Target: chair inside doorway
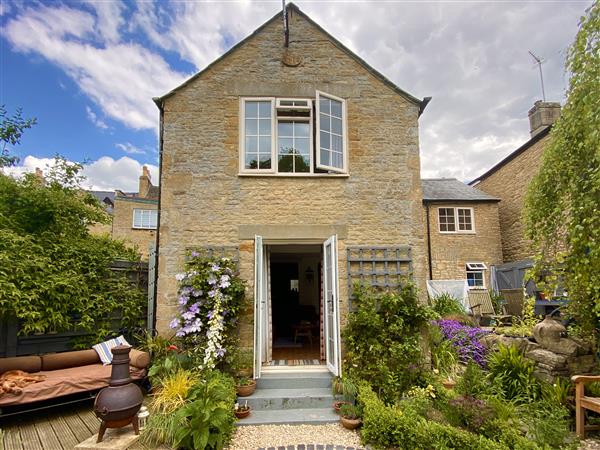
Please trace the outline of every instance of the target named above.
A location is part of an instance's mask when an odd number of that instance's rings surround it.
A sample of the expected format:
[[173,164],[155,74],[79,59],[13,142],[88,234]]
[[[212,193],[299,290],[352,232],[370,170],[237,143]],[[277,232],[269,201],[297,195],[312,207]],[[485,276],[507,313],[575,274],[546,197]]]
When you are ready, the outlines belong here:
[[306,248],[301,251],[286,253],[284,248],[275,248],[270,255],[270,264],[272,357],[267,364],[273,366],[308,365],[321,364],[321,334],[320,305],[321,301],[320,274],[320,248],[314,249]]

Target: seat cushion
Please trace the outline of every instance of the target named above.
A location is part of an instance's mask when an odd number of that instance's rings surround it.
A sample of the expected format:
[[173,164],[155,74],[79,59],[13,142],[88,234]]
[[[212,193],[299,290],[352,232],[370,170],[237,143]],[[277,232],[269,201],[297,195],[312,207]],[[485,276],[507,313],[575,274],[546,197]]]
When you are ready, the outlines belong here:
[[[107,386],[111,375],[112,366],[106,366],[99,363],[78,367],[72,367],[59,370],[42,371],[35,374],[47,376],[45,380],[41,382],[31,384],[25,387],[20,395],[6,394],[0,395],[0,407],[29,403],[51,399],[67,395],[100,389]],[[132,379],[142,379],[145,375],[145,370],[130,366],[130,372]]]

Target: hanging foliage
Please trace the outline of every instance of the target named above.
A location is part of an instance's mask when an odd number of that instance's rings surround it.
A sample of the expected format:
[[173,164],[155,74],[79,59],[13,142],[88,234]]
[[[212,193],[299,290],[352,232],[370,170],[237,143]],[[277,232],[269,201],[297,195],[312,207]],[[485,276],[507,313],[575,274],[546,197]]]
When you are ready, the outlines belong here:
[[535,269],[538,278],[545,278],[548,290],[552,290],[561,283],[566,288],[570,301],[569,310],[586,332],[592,332],[600,320],[600,4],[594,3],[581,20],[578,34],[568,53],[566,64],[570,77],[567,101],[551,133],[551,141],[545,150],[540,171],[531,183],[526,202],[527,235],[532,240],[537,253]]

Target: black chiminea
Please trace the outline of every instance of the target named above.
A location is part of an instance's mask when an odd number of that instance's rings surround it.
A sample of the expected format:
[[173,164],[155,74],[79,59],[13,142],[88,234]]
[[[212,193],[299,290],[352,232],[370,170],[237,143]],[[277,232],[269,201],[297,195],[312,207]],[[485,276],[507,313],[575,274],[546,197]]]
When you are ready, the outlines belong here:
[[102,420],[99,431],[97,442],[101,442],[107,428],[120,428],[132,424],[136,435],[139,434],[139,430],[137,414],[143,402],[143,395],[140,389],[136,384],[132,383],[129,372],[129,364],[130,360],[129,355],[131,347],[120,345],[111,349],[113,356],[111,378],[109,382],[109,386],[101,390],[96,397],[94,405],[94,411],[98,418]]

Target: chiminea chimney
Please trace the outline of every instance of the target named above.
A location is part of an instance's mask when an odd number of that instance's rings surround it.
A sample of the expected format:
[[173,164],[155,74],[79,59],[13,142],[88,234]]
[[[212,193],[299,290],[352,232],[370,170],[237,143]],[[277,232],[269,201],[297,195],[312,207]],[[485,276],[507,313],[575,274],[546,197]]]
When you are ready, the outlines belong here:
[[554,102],[544,102],[538,99],[535,103],[532,109],[530,109],[528,114],[530,123],[530,134],[532,138],[545,129],[553,124],[557,120],[560,115],[561,109],[560,103]]
[[139,178],[139,196],[143,198],[147,197],[148,192],[151,185],[151,177],[148,169],[147,166],[143,166],[142,170],[142,174]]

